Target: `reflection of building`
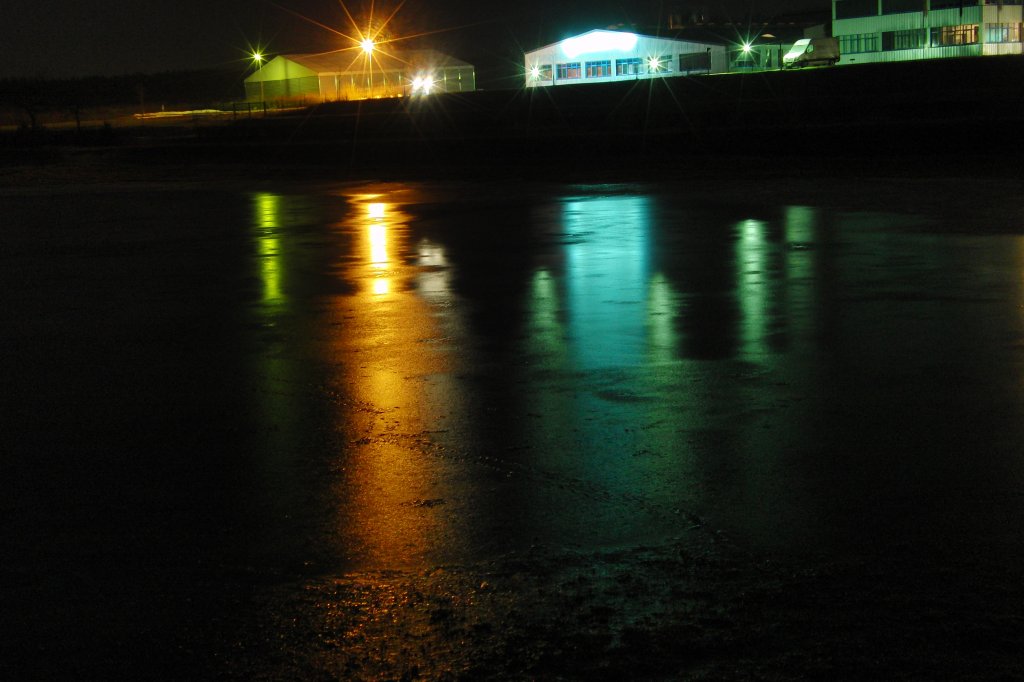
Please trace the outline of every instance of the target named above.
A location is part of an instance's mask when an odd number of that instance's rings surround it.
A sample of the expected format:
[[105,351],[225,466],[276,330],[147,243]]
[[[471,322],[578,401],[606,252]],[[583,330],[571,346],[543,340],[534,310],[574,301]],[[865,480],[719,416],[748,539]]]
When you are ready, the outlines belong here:
[[422,50],[387,54],[378,49],[370,55],[351,51],[322,54],[302,54],[280,55],[245,79],[246,94],[249,101],[279,101],[318,102],[404,96],[434,92],[459,92],[475,90],[475,71],[472,65],[433,50]]
[[525,74],[527,87],[606,82],[679,76],[700,73],[721,72],[727,70],[727,49],[719,43],[698,42],[660,38],[621,31],[593,30],[589,32],[525,53]]
[[840,42],[841,64],[898,61],[950,57],[1021,54],[1021,0],[864,0],[833,0],[833,34]]

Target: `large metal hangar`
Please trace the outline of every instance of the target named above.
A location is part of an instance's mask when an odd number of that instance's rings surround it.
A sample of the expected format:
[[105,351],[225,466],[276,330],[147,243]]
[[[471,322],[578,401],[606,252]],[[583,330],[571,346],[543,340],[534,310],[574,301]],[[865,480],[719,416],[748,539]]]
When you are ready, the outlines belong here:
[[245,79],[246,97],[250,102],[286,102],[303,103],[426,95],[439,92],[463,92],[475,90],[475,68],[470,64],[434,50],[421,50],[386,54],[378,50],[372,54],[341,52],[322,54],[295,54],[279,55]]
[[526,87],[538,87],[657,78],[721,72],[728,70],[728,52],[724,44],[670,39],[614,30],[596,29],[526,53],[525,58]]

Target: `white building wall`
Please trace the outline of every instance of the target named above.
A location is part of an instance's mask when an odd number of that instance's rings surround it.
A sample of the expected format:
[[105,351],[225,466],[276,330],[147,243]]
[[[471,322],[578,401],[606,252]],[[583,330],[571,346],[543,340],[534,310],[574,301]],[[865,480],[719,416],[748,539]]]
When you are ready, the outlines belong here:
[[[658,38],[617,31],[594,30],[527,53],[524,60],[526,87],[532,87],[618,81],[680,76],[692,72],[703,73],[722,69],[727,62],[723,46]],[[680,70],[680,55],[690,55],[709,66],[684,72]]]

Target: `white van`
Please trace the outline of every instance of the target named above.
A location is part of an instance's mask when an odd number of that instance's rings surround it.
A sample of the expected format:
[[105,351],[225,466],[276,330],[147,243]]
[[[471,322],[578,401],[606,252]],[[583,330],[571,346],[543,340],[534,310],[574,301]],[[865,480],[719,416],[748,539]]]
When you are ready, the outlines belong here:
[[833,65],[838,62],[840,55],[839,44],[837,38],[805,38],[795,42],[790,50],[784,55],[782,64],[783,68],[797,68],[805,66],[822,65]]

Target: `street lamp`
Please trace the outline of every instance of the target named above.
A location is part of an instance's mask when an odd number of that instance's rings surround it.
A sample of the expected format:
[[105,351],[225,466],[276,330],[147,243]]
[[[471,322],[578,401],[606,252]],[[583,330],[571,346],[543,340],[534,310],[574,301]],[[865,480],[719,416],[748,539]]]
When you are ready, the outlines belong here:
[[257,51],[252,54],[252,59],[257,65],[260,76],[260,101],[263,106],[265,112],[264,83],[262,73],[262,69],[265,58],[263,54]]

